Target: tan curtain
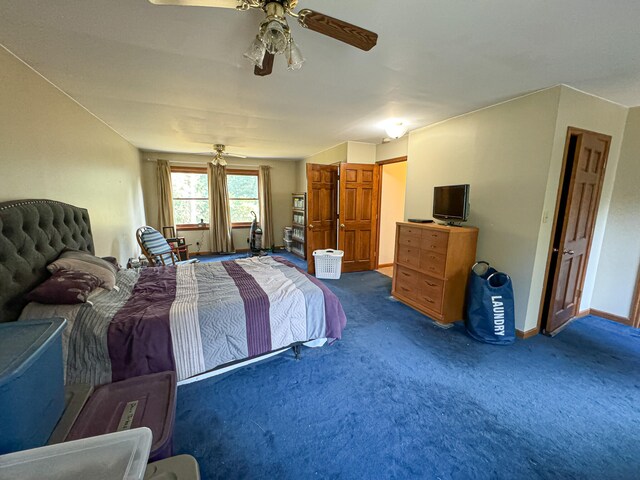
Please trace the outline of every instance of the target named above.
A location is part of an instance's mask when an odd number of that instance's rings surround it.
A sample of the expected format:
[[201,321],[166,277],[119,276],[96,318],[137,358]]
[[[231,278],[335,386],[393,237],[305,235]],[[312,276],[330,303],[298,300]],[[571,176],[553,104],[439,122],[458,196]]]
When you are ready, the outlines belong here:
[[260,208],[260,221],[263,232],[262,241],[262,245],[266,248],[272,248],[274,244],[272,205],[271,176],[271,167],[267,166],[259,166],[259,186]]
[[158,228],[161,229],[168,226],[175,227],[174,223],[172,190],[171,177],[171,168],[169,162],[165,160],[157,160],[157,183],[158,205]]
[[210,212],[210,233],[211,237],[210,242],[212,253],[224,253],[233,252],[234,248],[232,236],[230,209],[227,182],[226,167],[221,165],[215,165],[209,162],[208,169]]

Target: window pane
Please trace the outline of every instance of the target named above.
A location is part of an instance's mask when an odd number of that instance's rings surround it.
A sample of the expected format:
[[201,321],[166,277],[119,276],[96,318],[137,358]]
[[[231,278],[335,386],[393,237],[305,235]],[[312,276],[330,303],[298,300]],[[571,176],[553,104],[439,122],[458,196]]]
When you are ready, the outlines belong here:
[[207,174],[193,173],[184,173],[172,172],[171,176],[172,180],[172,190],[174,198],[208,198],[208,179]]
[[259,219],[260,218],[259,205],[259,200],[231,200],[230,203],[231,219],[232,223],[252,222],[253,218],[252,211],[254,211]]
[[228,184],[229,198],[258,198],[258,177],[254,175],[236,175],[230,174],[227,176]]
[[174,212],[174,220],[177,225],[186,224],[198,224],[202,219],[205,223],[209,223],[209,200],[174,200],[173,202]]

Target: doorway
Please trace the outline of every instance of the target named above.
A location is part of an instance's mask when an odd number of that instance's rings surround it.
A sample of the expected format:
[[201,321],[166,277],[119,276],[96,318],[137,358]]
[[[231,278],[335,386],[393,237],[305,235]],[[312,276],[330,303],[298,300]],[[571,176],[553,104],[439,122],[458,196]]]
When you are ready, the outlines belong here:
[[376,270],[381,273],[390,277],[393,277],[393,264],[395,256],[395,243],[396,222],[404,221],[407,166],[407,156],[377,162],[380,166],[379,187],[379,208],[377,248],[378,253]]
[[593,235],[611,140],[611,136],[569,127],[565,147],[565,151],[548,260],[540,319],[543,333],[553,336],[558,333],[578,315],[580,306]]
[[377,254],[377,238],[379,166],[375,164],[342,163],[338,165],[323,165],[307,163],[308,222],[307,230],[308,273],[315,273],[315,264],[312,254],[314,250],[338,248],[344,252],[342,260],[342,272],[354,272],[375,269]]

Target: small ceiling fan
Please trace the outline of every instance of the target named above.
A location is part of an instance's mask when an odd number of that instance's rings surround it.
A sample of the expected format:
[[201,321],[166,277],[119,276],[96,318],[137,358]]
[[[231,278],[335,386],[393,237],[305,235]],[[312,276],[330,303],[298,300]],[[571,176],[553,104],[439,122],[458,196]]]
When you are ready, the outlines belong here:
[[[232,153],[225,152],[226,147],[224,144],[213,144],[213,157],[212,161],[215,165],[219,165],[226,166],[227,164],[225,157],[239,158],[243,159],[248,157],[244,155]],[[211,154],[211,152],[207,152],[207,154]]]
[[260,76],[266,76],[272,73],[275,55],[282,54],[286,56],[288,69],[295,70],[301,68],[305,60],[298,46],[293,40],[286,16],[294,17],[302,27],[328,36],[368,52],[376,45],[378,37],[376,33],[309,9],[304,9],[294,12],[299,0],[149,0],[152,4],[161,5],[188,6],[199,6],[225,8],[234,8],[241,11],[246,11],[252,9],[262,9],[267,17],[261,22],[258,34],[244,55],[250,61],[255,65],[254,74]]

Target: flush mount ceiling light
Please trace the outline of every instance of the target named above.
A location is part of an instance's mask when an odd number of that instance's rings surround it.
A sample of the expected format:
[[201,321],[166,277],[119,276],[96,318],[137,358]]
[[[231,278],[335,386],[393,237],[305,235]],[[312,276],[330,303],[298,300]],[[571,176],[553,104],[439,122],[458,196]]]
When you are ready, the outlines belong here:
[[394,119],[387,122],[385,128],[388,137],[392,139],[398,139],[402,137],[406,134],[408,130],[408,126],[407,122],[398,119]]
[[149,0],[152,4],[161,5],[196,6],[227,8],[234,8],[241,11],[246,11],[252,9],[262,9],[267,17],[261,22],[258,33],[244,55],[255,67],[254,71],[255,75],[264,76],[271,74],[275,55],[285,55],[289,71],[300,69],[305,61],[301,51],[293,39],[287,20],[287,15],[296,18],[302,27],[328,36],[366,51],[370,50],[376,45],[378,36],[376,33],[309,9],[303,9],[298,12],[294,12],[299,0]]

